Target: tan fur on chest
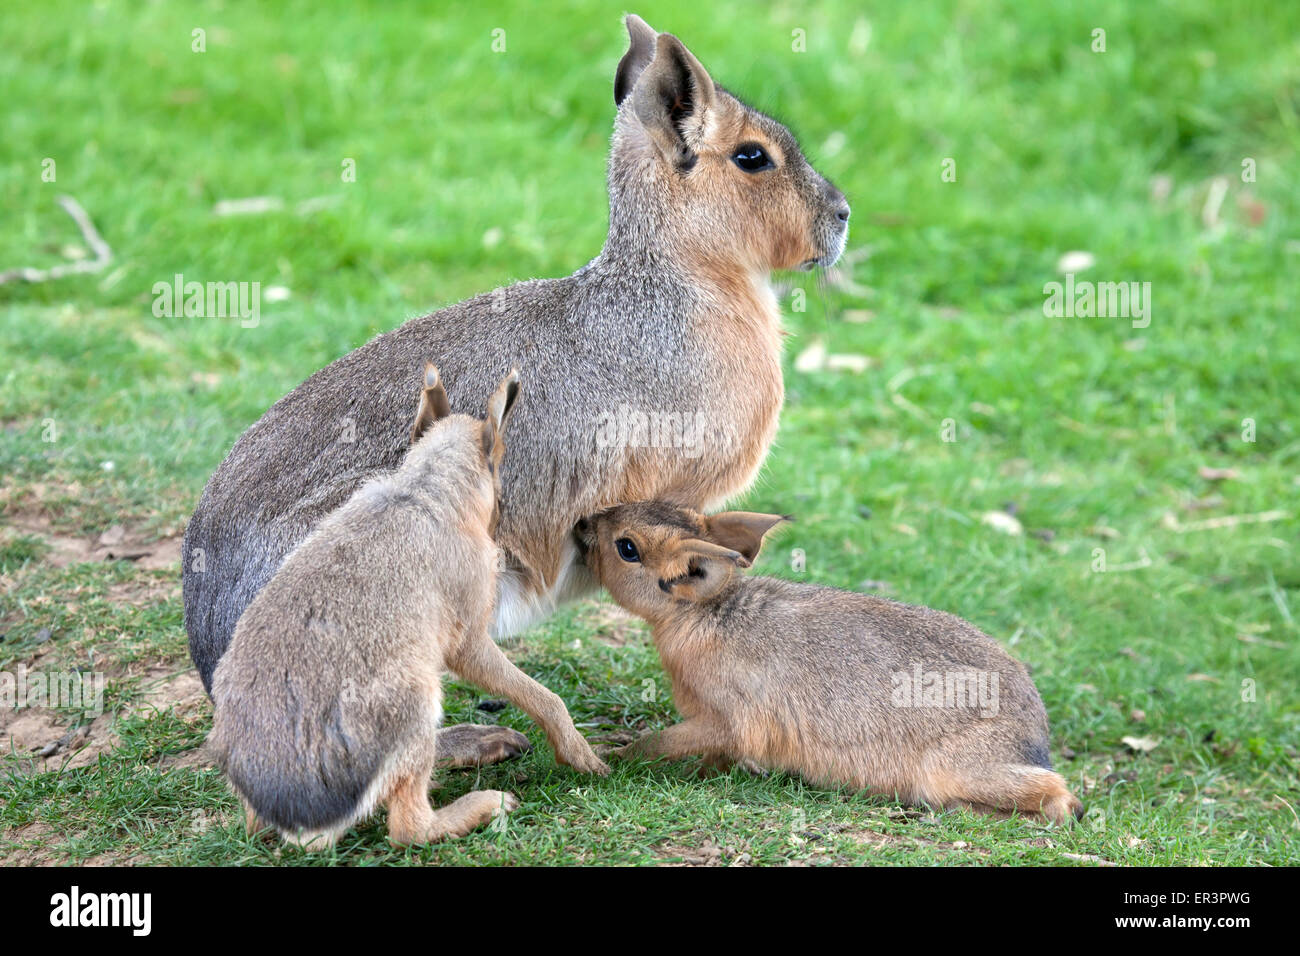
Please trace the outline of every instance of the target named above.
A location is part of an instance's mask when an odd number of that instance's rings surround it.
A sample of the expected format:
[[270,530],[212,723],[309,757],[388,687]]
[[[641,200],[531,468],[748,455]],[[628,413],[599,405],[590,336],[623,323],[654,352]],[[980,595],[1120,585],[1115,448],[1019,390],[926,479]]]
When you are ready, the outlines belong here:
[[698,447],[636,449],[629,457],[623,486],[616,500],[629,501],[658,499],[709,509],[744,491],[754,481],[775,436],[784,395],[782,373],[780,315],[775,297],[766,282],[734,271],[712,270],[700,279],[704,303],[688,335],[688,351],[707,358],[708,367],[699,371],[708,388],[701,395],[701,408],[695,409]]
[[714,629],[691,615],[685,608],[653,623],[653,639],[664,670],[671,684],[674,703],[679,713],[685,718],[708,714],[711,708],[699,691],[718,684],[715,673],[719,654],[719,636]]

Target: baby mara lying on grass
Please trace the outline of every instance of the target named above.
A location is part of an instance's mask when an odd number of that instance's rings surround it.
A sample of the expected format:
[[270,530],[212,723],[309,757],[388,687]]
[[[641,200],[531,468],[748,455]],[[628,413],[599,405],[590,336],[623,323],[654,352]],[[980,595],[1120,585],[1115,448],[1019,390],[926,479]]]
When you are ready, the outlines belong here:
[[511,700],[543,726],[560,762],[588,772],[609,772],[574,726],[562,700],[516,668],[489,637],[500,554],[492,536],[498,519],[504,425],[519,393],[518,372],[511,372],[488,400],[486,421],[451,412],[435,367],[428,365],[408,451],[399,469],[368,481],[297,547],[242,615],[213,679],[214,725],[210,738],[215,755],[245,806],[250,832],[273,826],[287,840],[311,849],[327,847],[381,803],[388,807],[388,837],[396,844],[421,843],[466,833],[517,806],[515,796],[495,790],[472,791],[435,813],[428,796],[441,713],[441,677],[446,670]]
[[1062,824],[1081,813],[1081,805],[1049,763],[1047,716],[1026,669],[974,626],[950,614],[823,586],[741,574],[757,557],[765,533],[782,520],[781,516],[736,512],[708,516],[655,501],[615,506],[579,523],[575,532],[591,571],[621,605],[648,620],[683,722],[624,747],[622,753],[675,758],[702,754],[714,767],[736,762],[789,771],[823,785],[845,785],[936,807],[965,807],[994,814],[1020,810]]

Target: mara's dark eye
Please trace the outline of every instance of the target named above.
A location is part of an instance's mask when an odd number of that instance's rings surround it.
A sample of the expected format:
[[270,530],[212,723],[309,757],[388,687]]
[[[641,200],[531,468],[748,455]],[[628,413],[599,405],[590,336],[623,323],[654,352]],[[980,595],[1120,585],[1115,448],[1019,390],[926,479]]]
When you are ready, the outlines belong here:
[[755,173],[767,169],[776,167],[767,152],[760,146],[756,144],[747,144],[738,147],[732,156],[733,161],[743,170],[750,173]]
[[635,544],[631,539],[625,538],[620,538],[615,543],[619,556],[625,561],[631,563],[636,563],[640,562],[640,556]]

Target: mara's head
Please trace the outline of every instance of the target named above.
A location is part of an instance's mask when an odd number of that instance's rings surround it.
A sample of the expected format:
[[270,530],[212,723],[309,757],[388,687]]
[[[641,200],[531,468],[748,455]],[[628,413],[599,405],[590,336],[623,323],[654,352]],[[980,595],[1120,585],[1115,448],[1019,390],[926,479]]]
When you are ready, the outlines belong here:
[[754,274],[835,263],[845,246],[850,208],[843,194],[808,164],[792,134],[782,124],[741,102],[716,84],[695,56],[672,34],[658,33],[634,14],[625,17],[631,43],[617,70],[613,95],[618,109],[610,167],[611,239],[641,241],[649,237],[669,245],[688,267]]
[[438,370],[432,363],[426,363],[423,384],[419,394],[417,410],[410,432],[411,447],[424,442],[436,440],[435,435],[443,430],[458,427],[466,431],[470,439],[469,443],[481,457],[475,459],[486,479],[483,484],[485,496],[490,496],[489,534],[495,535],[500,516],[501,483],[500,474],[505,451],[504,429],[520,392],[518,369],[512,369],[488,398],[485,419],[477,420],[469,416],[452,414],[448,398]]
[[579,521],[574,533],[590,571],[623,607],[653,620],[680,608],[683,603],[702,603],[719,596],[737,573],[751,566],[761,548],[765,533],[786,518],[776,515],[742,512],[727,512],[709,516],[661,502],[640,502],[615,506]]

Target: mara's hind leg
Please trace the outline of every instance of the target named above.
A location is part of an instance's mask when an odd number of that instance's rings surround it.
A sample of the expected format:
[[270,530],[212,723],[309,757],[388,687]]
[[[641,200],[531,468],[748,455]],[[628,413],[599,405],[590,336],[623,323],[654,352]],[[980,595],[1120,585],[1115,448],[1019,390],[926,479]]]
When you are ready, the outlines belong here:
[[259,837],[263,840],[267,840],[273,837],[275,831],[270,825],[263,821],[252,807],[244,803],[246,830],[249,836]]
[[1013,817],[1016,811],[1012,809],[1003,809],[986,804],[957,799],[949,800],[945,809],[952,809],[963,808],[975,813],[992,817],[998,819],[1009,819]]
[[1038,814],[1055,823],[1064,824],[1082,816],[1082,804],[1069,790],[1062,775],[1045,768],[1028,765],[1005,764],[988,766],[947,768],[931,772],[922,796],[943,806],[963,805],[978,810],[991,809],[1000,813],[1012,810],[1022,813]]
[[428,840],[434,841],[446,838],[457,838],[512,812],[519,807],[519,799],[512,793],[495,790],[476,790],[462,796],[445,807],[435,811],[433,827]]
[[428,796],[429,772],[403,777],[396,781],[388,799],[388,829],[390,842],[399,845],[410,845],[437,841],[446,838],[458,838],[518,807],[518,800],[513,794],[492,790],[473,791],[437,811],[432,808]]
[[492,725],[460,724],[441,728],[436,732],[436,747],[439,767],[455,768],[486,765],[514,757],[532,749],[527,737],[511,728]]
[[390,842],[399,845],[409,845],[425,842],[433,827],[435,815],[428,795],[430,773],[414,773],[395,780],[386,802],[388,810],[388,834]]

